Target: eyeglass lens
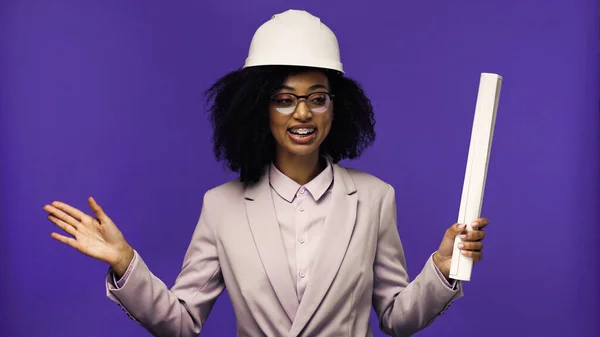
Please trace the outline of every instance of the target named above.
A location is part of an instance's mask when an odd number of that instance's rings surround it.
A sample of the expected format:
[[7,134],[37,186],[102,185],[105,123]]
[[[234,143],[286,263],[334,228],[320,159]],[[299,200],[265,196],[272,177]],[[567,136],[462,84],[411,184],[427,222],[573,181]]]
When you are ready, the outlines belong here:
[[[298,104],[299,100],[298,96],[290,93],[282,93],[274,96],[272,100],[274,106],[277,111],[283,114],[290,114],[294,112]],[[316,113],[324,113],[328,109],[331,99],[328,93],[320,92],[310,93],[306,99],[307,105],[311,112]]]

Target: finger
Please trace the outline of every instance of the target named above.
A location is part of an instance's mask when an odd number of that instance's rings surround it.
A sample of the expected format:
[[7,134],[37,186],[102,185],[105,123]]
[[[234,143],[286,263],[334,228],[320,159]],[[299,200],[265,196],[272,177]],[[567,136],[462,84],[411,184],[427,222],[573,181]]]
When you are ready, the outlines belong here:
[[93,197],[89,197],[88,200],[89,205],[92,210],[98,219],[103,223],[107,223],[111,221],[102,208],[95,200]]
[[481,251],[483,248],[483,243],[481,242],[461,242],[458,244],[458,248],[463,250],[474,251]]
[[77,232],[76,228],[61,220],[52,215],[48,215],[48,219],[55,224],[60,228],[69,234],[73,236],[76,236]]
[[72,238],[61,235],[53,232],[52,234],[51,232],[51,237],[58,241],[70,246],[78,250],[80,249],[80,245],[78,241]]
[[57,201],[53,202],[51,205],[61,210],[69,215],[73,218],[78,221],[82,221],[80,220],[83,219],[86,214],[78,209],[64,203]]
[[489,221],[487,218],[483,218],[483,217],[478,219],[473,222],[472,227],[475,230],[481,230],[487,226],[489,225]]
[[463,241],[480,241],[484,239],[486,235],[487,234],[483,231],[477,230],[473,231],[472,231],[464,233],[460,235],[460,239]]
[[449,239],[454,240],[456,236],[457,235],[458,235],[464,231],[465,231],[466,227],[464,224],[455,223],[446,230],[445,237],[447,237]]
[[46,205],[44,208],[45,211],[73,227],[78,228],[79,224],[80,224],[77,220],[70,216],[68,214],[57,208],[49,205]]
[[469,257],[473,259],[473,262],[477,262],[481,260],[483,258],[483,254],[481,252],[477,251],[471,251],[461,250],[461,254],[465,256]]
[[[53,204],[69,214],[77,222],[73,225],[77,228],[80,223],[86,226],[91,226],[97,223],[97,219],[73,207],[63,203],[59,202],[54,202]],[[72,224],[71,222],[68,223]]]

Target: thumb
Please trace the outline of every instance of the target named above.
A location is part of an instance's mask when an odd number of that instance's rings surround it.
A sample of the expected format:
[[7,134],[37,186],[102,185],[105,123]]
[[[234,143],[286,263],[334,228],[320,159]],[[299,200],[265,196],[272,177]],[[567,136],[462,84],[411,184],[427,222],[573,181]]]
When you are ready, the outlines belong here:
[[442,255],[447,258],[451,257],[453,250],[456,237],[458,235],[465,231],[467,225],[455,223],[447,229],[439,247],[438,252]]
[[462,233],[466,230],[466,225],[464,224],[456,223],[449,227],[446,232],[445,239],[449,239],[454,240],[456,236]]
[[100,221],[102,223],[107,223],[111,222],[111,220],[106,214],[103,210],[101,206],[96,202],[94,198],[90,196],[88,199],[88,202],[90,207],[96,216]]

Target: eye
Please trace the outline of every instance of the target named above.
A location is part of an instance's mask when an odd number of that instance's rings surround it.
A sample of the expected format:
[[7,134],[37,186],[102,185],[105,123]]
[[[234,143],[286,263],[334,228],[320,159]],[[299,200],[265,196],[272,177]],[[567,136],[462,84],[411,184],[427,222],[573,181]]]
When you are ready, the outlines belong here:
[[277,105],[280,106],[290,106],[294,104],[295,100],[293,96],[288,94],[279,94],[274,97],[272,101]]
[[319,105],[324,105],[327,101],[327,95],[325,94],[313,94],[311,97],[310,103],[312,104]]
[[277,98],[276,103],[283,105],[289,105],[293,103],[293,100],[289,99],[278,99]]

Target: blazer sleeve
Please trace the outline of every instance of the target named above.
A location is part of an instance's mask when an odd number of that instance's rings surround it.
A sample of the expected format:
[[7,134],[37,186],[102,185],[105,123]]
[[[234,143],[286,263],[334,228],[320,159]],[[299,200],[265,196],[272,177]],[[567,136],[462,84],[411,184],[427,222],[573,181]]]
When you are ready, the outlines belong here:
[[225,288],[217,253],[216,234],[214,218],[212,212],[215,208],[209,190],[204,196],[201,214],[185,256],[181,270],[172,288],[168,289],[164,283],[152,273],[137,251],[122,285],[118,287],[115,283],[114,274],[109,270],[106,279],[107,296],[114,301],[135,321],[142,326],[154,336],[177,337],[198,336],[217,298]]
[[458,282],[451,286],[443,277],[433,262],[432,256],[430,256],[420,274],[410,283],[407,272],[405,256],[397,227],[395,192],[392,186],[389,186],[382,204],[376,253],[374,264],[374,284],[373,303],[374,309],[379,319],[381,331],[392,336],[410,336],[423,329],[429,325],[448,308],[451,303],[463,295],[462,284]]

